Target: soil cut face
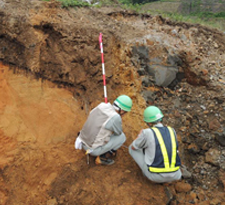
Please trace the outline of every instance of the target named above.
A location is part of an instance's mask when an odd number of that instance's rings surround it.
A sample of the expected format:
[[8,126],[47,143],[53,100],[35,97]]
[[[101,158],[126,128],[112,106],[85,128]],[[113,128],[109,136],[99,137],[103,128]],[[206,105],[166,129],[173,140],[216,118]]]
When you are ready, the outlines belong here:
[[[0,5],[0,127],[0,204],[10,205],[29,204],[45,204],[49,205],[66,204],[120,204],[151,205],[174,204],[225,204],[225,155],[224,151],[225,141],[225,131],[223,127],[225,120],[224,68],[225,64],[225,37],[222,32],[198,25],[174,22],[159,16],[142,15],[123,10],[118,7],[62,9],[59,3],[55,2],[1,0]],[[164,123],[175,128],[178,136],[182,161],[192,173],[192,178],[168,184],[156,184],[147,180],[129,155],[127,148],[137,136],[140,130],[147,127],[143,121],[143,112],[146,106],[153,104],[159,106],[163,111],[165,118]],[[74,149],[74,142],[91,109],[104,100],[103,92],[101,56],[98,39],[99,33],[103,33],[103,42],[106,73],[108,99],[111,103],[118,95],[125,94],[131,97],[134,105],[131,112],[123,117],[123,127],[128,141],[118,151],[116,163],[111,166],[96,166],[92,157],[89,165],[83,151]]]

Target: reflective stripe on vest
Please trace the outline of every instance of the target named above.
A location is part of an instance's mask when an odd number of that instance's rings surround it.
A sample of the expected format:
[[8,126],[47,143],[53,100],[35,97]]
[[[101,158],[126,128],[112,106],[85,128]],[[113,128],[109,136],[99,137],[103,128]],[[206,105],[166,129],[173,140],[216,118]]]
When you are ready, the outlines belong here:
[[152,128],[154,131],[158,140],[161,150],[164,161],[165,168],[151,167],[150,165],[149,170],[151,172],[163,173],[166,172],[172,172],[176,171],[180,168],[179,166],[175,167],[176,161],[177,152],[176,145],[176,141],[174,133],[171,127],[167,127],[169,131],[171,140],[172,148],[172,155],[171,164],[169,163],[169,159],[167,150],[162,136],[160,132],[156,127]]

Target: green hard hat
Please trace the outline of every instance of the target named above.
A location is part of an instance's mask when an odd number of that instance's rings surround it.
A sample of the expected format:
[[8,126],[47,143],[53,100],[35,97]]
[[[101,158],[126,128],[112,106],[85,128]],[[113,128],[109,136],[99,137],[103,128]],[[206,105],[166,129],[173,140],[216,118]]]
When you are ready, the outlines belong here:
[[132,101],[130,97],[126,95],[122,95],[118,97],[114,102],[118,107],[125,111],[129,112],[131,110],[132,106]]
[[163,118],[164,116],[159,108],[155,106],[150,106],[146,108],[144,112],[144,121],[147,122],[155,122]]

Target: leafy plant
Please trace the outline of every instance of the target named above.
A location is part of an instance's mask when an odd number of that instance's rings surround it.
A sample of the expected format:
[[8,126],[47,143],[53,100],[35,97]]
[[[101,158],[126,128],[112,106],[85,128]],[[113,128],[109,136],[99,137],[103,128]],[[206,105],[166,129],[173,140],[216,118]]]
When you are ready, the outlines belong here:
[[62,3],[62,7],[64,8],[73,7],[85,7],[89,6],[89,3],[87,2],[85,2],[77,0],[56,0]]
[[225,12],[223,12],[225,11],[214,14],[215,17],[218,17],[225,18]]

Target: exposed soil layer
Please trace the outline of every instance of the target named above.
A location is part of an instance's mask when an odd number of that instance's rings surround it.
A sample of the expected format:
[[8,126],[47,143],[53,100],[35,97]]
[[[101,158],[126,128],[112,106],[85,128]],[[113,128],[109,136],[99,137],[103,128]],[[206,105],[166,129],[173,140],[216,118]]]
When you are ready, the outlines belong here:
[[[154,205],[171,204],[225,204],[225,154],[224,150],[225,142],[225,95],[224,91],[225,81],[224,75],[225,59],[225,36],[222,32],[198,25],[170,21],[159,16],[142,15],[124,10],[117,7],[64,9],[56,2],[1,0],[0,8],[0,81],[0,204],[10,205],[29,204],[45,204],[49,205],[66,204],[122,204],[150,204]],[[152,104],[159,106],[165,115],[164,123],[176,128],[180,145],[179,151],[183,162],[192,174],[192,178],[168,184],[155,184],[146,179],[128,153],[127,147],[145,126],[142,115],[145,107]],[[128,140],[118,152],[116,163],[111,166],[96,166],[92,157],[88,166],[84,151],[74,149],[74,142],[90,110],[104,100],[103,91],[101,54],[98,41],[99,33],[103,33],[103,43],[108,99],[111,103],[119,94],[127,94],[133,99],[133,110],[123,118],[123,128]]]

